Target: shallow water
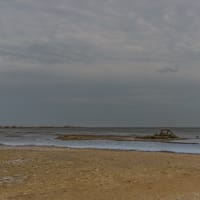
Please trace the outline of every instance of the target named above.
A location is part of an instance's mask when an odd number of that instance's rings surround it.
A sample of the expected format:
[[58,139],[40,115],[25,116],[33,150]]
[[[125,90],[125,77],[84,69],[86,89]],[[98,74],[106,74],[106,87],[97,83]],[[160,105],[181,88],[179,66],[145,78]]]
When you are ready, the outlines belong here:
[[175,134],[181,137],[188,138],[185,140],[181,140],[175,141],[168,143],[163,142],[137,141],[122,141],[100,140],[86,140],[64,141],[55,139],[58,135],[69,134],[69,135],[74,134],[85,135],[89,134],[100,135],[134,136],[137,135],[142,136],[157,133],[161,128],[20,128],[15,129],[0,129],[0,145],[17,146],[33,145],[36,146],[55,146],[60,147],[83,148],[110,149],[121,150],[127,150],[150,151],[166,151],[180,153],[193,153],[200,154],[200,139],[197,137],[200,137],[200,128],[172,128]]

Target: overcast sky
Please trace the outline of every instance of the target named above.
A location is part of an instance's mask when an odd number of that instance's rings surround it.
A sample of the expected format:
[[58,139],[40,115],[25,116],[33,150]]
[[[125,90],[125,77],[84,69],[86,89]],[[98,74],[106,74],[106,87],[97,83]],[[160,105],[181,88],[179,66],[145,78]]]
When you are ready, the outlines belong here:
[[0,0],[0,124],[33,125],[74,125],[97,126],[200,126],[200,0],[194,0],[80,0]]

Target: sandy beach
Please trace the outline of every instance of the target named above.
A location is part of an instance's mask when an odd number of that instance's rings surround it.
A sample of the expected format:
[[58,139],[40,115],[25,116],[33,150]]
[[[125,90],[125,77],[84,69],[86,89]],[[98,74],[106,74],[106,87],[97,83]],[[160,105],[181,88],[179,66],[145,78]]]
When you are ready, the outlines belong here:
[[61,148],[43,147],[33,147],[3,148],[0,149],[0,200],[41,200],[45,199],[52,200],[128,200],[189,200],[200,200],[200,155],[164,153],[124,151],[96,150],[85,150]]

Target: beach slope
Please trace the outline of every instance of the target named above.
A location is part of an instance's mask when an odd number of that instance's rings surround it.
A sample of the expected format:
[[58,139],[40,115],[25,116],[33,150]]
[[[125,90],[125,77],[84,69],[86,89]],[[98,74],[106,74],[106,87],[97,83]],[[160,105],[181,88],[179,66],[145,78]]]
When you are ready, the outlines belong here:
[[41,200],[45,199],[52,200],[108,200],[186,200],[200,200],[200,155],[178,154],[168,153],[121,151],[99,150],[86,150],[45,147],[25,147],[21,148],[0,148],[0,200]]

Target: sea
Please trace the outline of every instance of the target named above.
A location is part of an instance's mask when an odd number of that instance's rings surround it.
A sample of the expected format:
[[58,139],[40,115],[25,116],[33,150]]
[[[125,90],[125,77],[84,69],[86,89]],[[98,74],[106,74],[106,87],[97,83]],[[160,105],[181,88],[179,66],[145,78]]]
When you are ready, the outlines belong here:
[[169,141],[162,142],[150,141],[124,141],[102,140],[58,140],[57,137],[63,135],[102,135],[127,136],[139,136],[152,135],[159,132],[163,127],[39,127],[41,128],[35,127],[23,127],[19,128],[0,128],[0,147],[15,146],[38,146],[59,147],[89,149],[98,149],[121,150],[146,151],[163,152],[186,153],[196,154],[200,154],[200,128],[182,127],[166,127],[171,130],[178,136],[185,139]]

